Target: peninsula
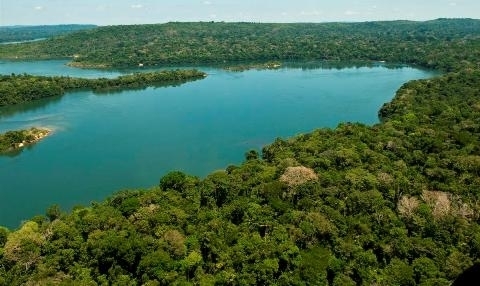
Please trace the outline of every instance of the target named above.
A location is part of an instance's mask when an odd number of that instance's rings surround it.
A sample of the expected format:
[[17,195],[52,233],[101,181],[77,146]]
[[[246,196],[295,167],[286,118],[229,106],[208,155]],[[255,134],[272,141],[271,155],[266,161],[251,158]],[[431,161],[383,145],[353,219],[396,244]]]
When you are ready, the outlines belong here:
[[161,86],[181,84],[189,81],[201,79],[207,76],[205,73],[197,70],[164,70],[162,71],[130,74],[111,79],[104,78],[92,79],[66,77],[62,76],[48,77],[23,74],[17,75],[0,75],[0,107],[22,103],[48,97],[64,95],[66,92],[81,89],[89,89],[99,93],[119,91],[123,89],[138,89],[145,88],[149,86]]

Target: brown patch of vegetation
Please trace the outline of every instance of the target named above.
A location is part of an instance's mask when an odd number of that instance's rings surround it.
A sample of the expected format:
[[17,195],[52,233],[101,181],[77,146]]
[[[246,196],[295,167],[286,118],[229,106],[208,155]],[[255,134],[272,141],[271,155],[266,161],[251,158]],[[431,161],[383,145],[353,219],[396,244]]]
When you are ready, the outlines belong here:
[[413,216],[419,205],[419,200],[415,197],[402,196],[398,203],[398,210],[400,214],[401,215],[405,217],[410,218]]
[[428,191],[424,190],[421,197],[427,204],[432,210],[432,214],[435,219],[439,219],[445,217],[450,213],[451,209],[451,201],[449,193],[438,191]]
[[170,249],[169,249],[174,256],[180,257],[184,255],[186,250],[184,243],[185,243],[185,238],[179,231],[175,230],[167,230],[164,235],[163,238],[167,243],[169,245]]
[[285,183],[289,186],[297,186],[305,183],[309,181],[319,180],[318,179],[318,175],[313,171],[315,170],[302,166],[298,166],[294,167],[287,167],[285,171],[280,178],[280,181]]
[[377,180],[381,185],[388,186],[394,183],[394,178],[389,174],[384,172],[380,172],[377,176]]

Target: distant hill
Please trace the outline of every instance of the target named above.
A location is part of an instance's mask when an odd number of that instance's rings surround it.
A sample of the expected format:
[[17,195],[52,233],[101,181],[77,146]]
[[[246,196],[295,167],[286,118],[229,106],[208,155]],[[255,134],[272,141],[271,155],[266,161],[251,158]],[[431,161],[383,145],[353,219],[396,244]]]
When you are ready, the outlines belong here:
[[[175,22],[163,24],[107,26],[81,31],[47,40],[19,45],[5,45],[0,51],[0,58],[21,59],[71,58],[74,66],[118,68],[142,66],[154,66],[196,64],[202,65],[243,63],[250,61],[264,62],[273,61],[384,61],[392,63],[401,63],[443,70],[465,66],[457,60],[461,58],[470,63],[476,63],[478,56],[475,52],[467,53],[467,51],[477,51],[474,47],[480,39],[480,20],[466,19],[439,19],[425,22],[405,21],[393,21],[350,23],[275,23]],[[458,51],[447,55],[444,51],[453,49]],[[462,56],[452,57],[453,54]]]
[[95,28],[95,25],[84,25],[70,24],[68,25],[52,25],[30,26],[0,26],[0,43],[17,42],[28,41],[40,39],[49,38],[54,36],[61,35],[77,31]]

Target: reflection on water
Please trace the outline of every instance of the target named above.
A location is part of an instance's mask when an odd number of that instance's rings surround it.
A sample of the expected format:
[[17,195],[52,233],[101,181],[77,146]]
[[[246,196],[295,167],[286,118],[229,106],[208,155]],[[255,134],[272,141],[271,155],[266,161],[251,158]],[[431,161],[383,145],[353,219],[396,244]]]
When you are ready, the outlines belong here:
[[[77,89],[79,90],[70,91],[63,95],[45,98],[24,103],[15,105],[7,106],[0,107],[0,120],[7,117],[10,117],[18,113],[22,113],[26,111],[34,111],[44,109],[51,105],[59,102],[63,96],[81,91],[89,91],[85,89]],[[151,87],[157,88],[176,87],[191,81],[199,80],[201,79],[196,79],[192,80],[179,80],[167,83],[163,82],[153,83],[148,86],[131,87],[119,89],[112,89],[94,90],[93,93],[97,95],[107,95],[118,94],[123,92],[144,90]],[[37,117],[29,120],[31,121],[38,121]],[[0,131],[5,130],[5,128],[0,127]],[[28,120],[23,120],[27,122]]]
[[119,89],[112,89],[94,90],[93,93],[97,95],[108,95],[117,94],[130,91],[139,91],[144,90],[148,88],[161,88],[174,87],[178,87],[185,83],[194,81],[198,80],[202,80],[200,79],[196,79],[192,80],[179,80],[171,82],[166,83],[164,82],[153,83],[148,86],[136,87],[131,87]]
[[344,69],[359,68],[370,67],[368,68],[379,67],[384,67],[390,69],[403,68],[407,66],[400,64],[386,64],[382,62],[362,61],[351,61],[347,62],[337,61],[312,61],[310,62],[286,62],[282,65],[285,67],[292,68],[300,68],[304,70],[315,69],[334,69],[339,70]]
[[17,149],[7,152],[0,154],[3,156],[12,157],[12,158],[17,156],[21,154],[22,151],[26,148],[30,148],[33,146],[25,146],[25,147],[21,149]]
[[[18,113],[23,113],[27,111],[38,111],[47,109],[51,105],[58,103],[61,99],[62,96],[57,96],[53,97],[45,98],[38,100],[29,102],[22,104],[17,105],[0,107],[0,120],[10,117]],[[0,121],[1,124],[6,122]],[[42,116],[47,116],[46,114]],[[1,127],[0,125],[0,129],[2,129]]]

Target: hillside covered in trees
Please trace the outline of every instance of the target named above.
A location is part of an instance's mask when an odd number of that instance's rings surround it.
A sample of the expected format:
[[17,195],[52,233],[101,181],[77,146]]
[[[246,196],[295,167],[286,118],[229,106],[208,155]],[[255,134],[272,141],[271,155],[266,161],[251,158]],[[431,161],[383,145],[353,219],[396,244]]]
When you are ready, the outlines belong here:
[[[262,61],[261,53],[272,53],[264,47],[275,44],[276,26],[283,33],[284,50],[291,42],[305,60],[309,51],[316,53],[335,41],[341,41],[329,49],[340,60],[376,59],[414,64],[441,69],[446,73],[432,79],[411,81],[401,86],[392,102],[385,104],[379,112],[381,123],[371,126],[346,122],[333,129],[321,129],[289,139],[278,139],[258,152],[248,151],[242,164],[199,178],[176,171],[169,172],[151,189],[120,192],[101,202],[67,212],[54,205],[44,214],[25,222],[16,230],[0,229],[0,285],[327,285],[448,285],[464,270],[480,260],[480,65],[480,20],[438,20],[424,23],[400,22],[380,22],[349,24],[267,24],[257,31],[249,47],[259,46],[258,53],[245,53],[245,59]],[[100,43],[107,35],[93,37],[107,31],[147,31],[162,27],[189,27],[197,32],[207,26],[224,25],[221,34],[232,33],[231,41],[248,42],[248,36],[241,33],[243,27],[260,24],[199,23],[197,29],[195,24],[172,23],[164,26],[108,27],[79,33],[87,43]],[[103,62],[118,49],[105,47],[102,55],[100,50],[77,57],[84,64],[120,65],[118,61]],[[161,63],[189,62],[204,51],[200,49],[183,59],[181,52],[166,62],[157,54],[148,62],[144,53],[128,62]],[[187,51],[209,37],[172,37],[167,40],[185,39],[175,45],[177,51]],[[225,47],[212,36],[212,58],[233,60]],[[331,28],[330,34],[317,35],[317,46],[308,46],[303,40],[317,27]],[[296,37],[284,31],[297,25],[304,27]],[[134,40],[124,42],[126,52],[140,44]],[[66,37],[50,41],[51,45],[75,40]],[[26,56],[34,44],[27,44],[20,51]],[[232,54],[239,54],[235,46],[230,43]],[[267,35],[263,43],[256,35]],[[326,59],[313,53],[311,58]]]
[[36,40],[49,38],[55,36],[63,35],[81,30],[91,29],[97,26],[94,25],[44,25],[40,26],[0,26],[0,43],[19,42]]
[[99,27],[39,42],[4,46],[0,51],[0,58],[22,59],[41,58],[71,58],[73,65],[83,67],[116,67],[155,66],[185,64],[230,64],[248,61],[261,62],[272,61],[325,60],[330,61],[375,60],[397,63],[413,64],[431,68],[446,70],[464,66],[466,61],[476,61],[480,56],[475,48],[479,43],[480,21],[469,19],[439,19],[425,22],[399,21],[388,22],[297,24],[237,23],[210,22],[196,23],[171,23],[163,24]]

